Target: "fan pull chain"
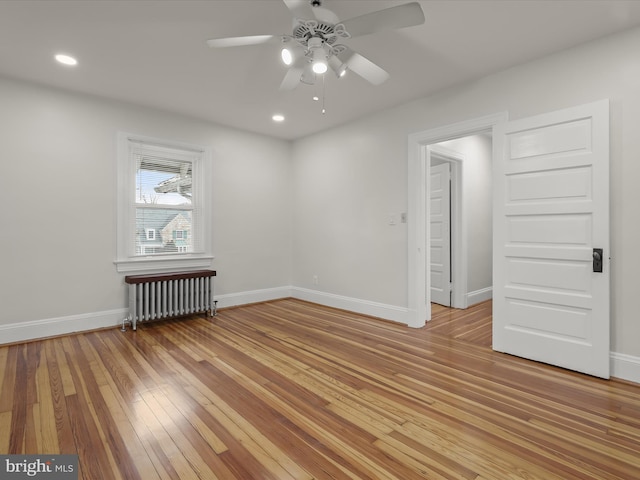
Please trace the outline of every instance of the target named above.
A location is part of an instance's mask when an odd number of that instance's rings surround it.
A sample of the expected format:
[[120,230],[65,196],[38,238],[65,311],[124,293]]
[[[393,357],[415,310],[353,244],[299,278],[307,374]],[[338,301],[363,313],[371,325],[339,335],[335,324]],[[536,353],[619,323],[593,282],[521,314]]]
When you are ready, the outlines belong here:
[[324,116],[326,112],[325,103],[325,91],[326,93],[325,84],[325,75],[322,75],[322,108],[321,112]]

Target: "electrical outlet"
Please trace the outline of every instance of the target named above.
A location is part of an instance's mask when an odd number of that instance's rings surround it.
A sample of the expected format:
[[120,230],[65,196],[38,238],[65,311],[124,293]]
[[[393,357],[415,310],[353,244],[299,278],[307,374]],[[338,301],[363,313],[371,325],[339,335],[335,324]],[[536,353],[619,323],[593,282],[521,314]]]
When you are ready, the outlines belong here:
[[318,285],[319,284],[319,280],[318,275],[313,275],[313,283],[314,285]]

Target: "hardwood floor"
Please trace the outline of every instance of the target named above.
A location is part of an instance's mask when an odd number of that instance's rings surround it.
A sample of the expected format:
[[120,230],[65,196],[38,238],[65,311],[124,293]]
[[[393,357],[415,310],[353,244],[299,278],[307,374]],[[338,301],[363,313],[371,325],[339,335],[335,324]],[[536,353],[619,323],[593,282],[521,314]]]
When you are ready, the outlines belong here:
[[137,331],[104,330],[0,348],[0,453],[78,453],[81,479],[319,479],[498,479],[599,479],[640,479],[640,386],[615,380],[604,381],[490,351],[490,302],[462,311],[434,311],[434,320],[426,328],[416,329],[290,299],[273,302],[220,311],[215,319],[200,318],[141,325]]

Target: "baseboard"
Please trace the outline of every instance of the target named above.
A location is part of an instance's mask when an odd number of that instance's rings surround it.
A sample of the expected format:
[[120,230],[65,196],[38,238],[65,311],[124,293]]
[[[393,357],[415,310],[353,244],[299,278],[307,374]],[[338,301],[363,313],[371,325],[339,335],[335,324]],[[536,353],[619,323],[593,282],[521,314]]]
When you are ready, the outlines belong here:
[[467,293],[467,306],[471,306],[484,301],[492,299],[492,287],[488,287],[486,288]]
[[400,307],[349,297],[337,295],[319,291],[296,287],[291,287],[291,296],[298,299],[345,310],[376,317],[401,323],[408,324],[408,309],[404,307]]
[[292,295],[290,286],[286,286],[284,287],[279,287],[250,291],[219,295],[215,295],[215,299],[217,302],[217,308],[223,308],[262,302],[291,297]]
[[613,352],[611,352],[610,357],[611,361],[611,365],[610,369],[612,377],[618,378],[640,384],[640,357]]
[[[0,325],[0,344],[9,344],[86,331],[102,328],[114,327],[122,324],[123,319],[129,314],[127,308],[82,314],[3,325]],[[216,307],[220,308],[260,302],[291,297],[291,286],[214,296],[218,303]]]
[[[231,307],[292,297],[316,303],[406,324],[408,323],[408,309],[394,306],[307,289],[288,286],[219,295],[214,296],[217,301],[217,308]],[[128,309],[120,309],[24,322],[5,325],[0,325],[0,344],[14,343],[103,328],[114,327],[121,324],[128,314]]]
[[78,332],[102,328],[113,327],[122,323],[123,318],[127,317],[128,309],[117,309],[106,311],[89,313],[32,321],[23,322],[4,325],[0,325],[0,344],[7,344],[68,334]]

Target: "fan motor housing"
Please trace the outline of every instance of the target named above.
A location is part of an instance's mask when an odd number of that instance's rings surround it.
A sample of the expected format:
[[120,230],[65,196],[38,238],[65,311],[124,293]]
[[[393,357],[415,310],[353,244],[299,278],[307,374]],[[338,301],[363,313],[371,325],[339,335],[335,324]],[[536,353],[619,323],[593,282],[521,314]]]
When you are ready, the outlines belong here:
[[315,37],[319,37],[326,43],[330,45],[336,42],[335,25],[315,20],[310,20],[308,21],[300,21],[293,31],[293,37],[297,40],[303,43],[307,42],[309,38]]

